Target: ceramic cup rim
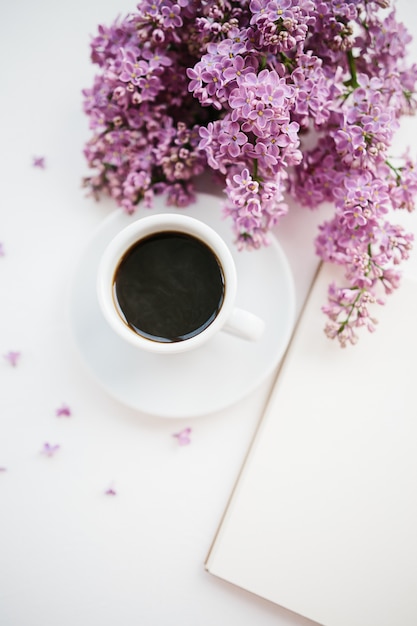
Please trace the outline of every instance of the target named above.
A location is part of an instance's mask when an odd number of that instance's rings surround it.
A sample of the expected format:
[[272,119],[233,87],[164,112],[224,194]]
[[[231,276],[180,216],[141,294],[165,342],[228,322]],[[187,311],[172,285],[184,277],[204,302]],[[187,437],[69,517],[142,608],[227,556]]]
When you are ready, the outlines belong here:
[[[106,247],[100,259],[97,276],[97,294],[100,307],[105,319],[113,330],[123,339],[135,347],[156,353],[165,354],[184,352],[202,345],[222,329],[234,308],[237,286],[237,274],[235,264],[230,249],[220,235],[212,228],[203,222],[189,215],[170,213],[160,213],[139,218],[124,228],[116,234]],[[140,240],[154,234],[169,231],[176,231],[191,235],[199,239],[209,247],[217,258],[222,269],[224,281],[224,297],[219,312],[211,323],[199,333],[189,338],[175,342],[162,342],[144,337],[138,334],[128,326],[119,313],[114,298],[114,279],[117,268],[124,254]]]

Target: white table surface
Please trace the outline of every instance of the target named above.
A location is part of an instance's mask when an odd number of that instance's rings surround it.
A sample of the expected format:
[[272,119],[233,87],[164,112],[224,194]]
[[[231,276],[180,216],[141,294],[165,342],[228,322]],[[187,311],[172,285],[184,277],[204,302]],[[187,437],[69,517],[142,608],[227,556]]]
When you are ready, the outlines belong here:
[[[109,199],[97,203],[86,197],[79,180],[88,173],[81,150],[90,133],[81,106],[81,88],[90,86],[95,70],[89,60],[89,41],[98,23],[108,24],[117,16],[135,8],[128,0],[74,0],[70,3],[20,0],[0,3],[0,115],[2,132],[0,156],[0,238],[5,254],[0,260],[0,354],[13,350],[22,352],[18,366],[12,369],[2,357],[0,364],[0,468],[0,476],[0,626],[115,626],[168,626],[180,624],[184,626],[305,626],[311,622],[207,574],[203,564],[262,411],[272,380],[271,375],[254,393],[227,410],[192,420],[160,419],[125,408],[107,394],[83,368],[66,320],[66,298],[68,282],[79,255],[97,227],[116,208]],[[296,285],[298,312],[317,265],[313,243],[314,230],[325,214],[294,207],[276,233],[289,258]],[[416,119],[404,121],[397,143],[405,146],[416,134]],[[417,33],[411,1],[400,1],[399,12]],[[190,425],[192,444],[180,447],[172,434]],[[62,446],[53,459],[40,455],[44,441]],[[65,403],[71,408],[71,417],[56,418],[55,410]],[[46,156],[45,170],[32,167],[33,156]],[[414,253],[407,271],[417,276],[417,261]],[[405,224],[415,229],[415,215],[401,217]],[[116,492],[115,497],[103,494],[111,486]],[[413,43],[413,55],[417,60],[417,45]]]

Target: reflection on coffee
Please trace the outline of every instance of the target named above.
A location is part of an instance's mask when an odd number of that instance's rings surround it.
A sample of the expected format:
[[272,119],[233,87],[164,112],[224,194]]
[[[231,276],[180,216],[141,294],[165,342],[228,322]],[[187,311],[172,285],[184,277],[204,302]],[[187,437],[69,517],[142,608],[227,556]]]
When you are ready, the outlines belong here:
[[177,231],[169,231],[155,234],[141,240],[130,248],[123,257],[115,273],[114,280],[114,296],[119,313],[129,327],[140,335],[159,342],[177,342],[195,336],[209,326],[216,317],[221,307],[224,296],[224,279],[222,269],[216,256],[210,248],[198,238]]

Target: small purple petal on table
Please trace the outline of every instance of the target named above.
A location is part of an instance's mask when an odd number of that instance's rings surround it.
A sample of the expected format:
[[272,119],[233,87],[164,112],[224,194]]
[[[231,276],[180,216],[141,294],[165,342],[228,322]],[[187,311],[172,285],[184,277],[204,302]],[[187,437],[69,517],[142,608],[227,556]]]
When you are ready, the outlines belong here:
[[41,169],[45,169],[46,164],[45,163],[45,157],[41,156],[36,156],[35,158],[34,156],[32,163],[33,167],[35,167]]
[[20,352],[16,351],[10,351],[2,356],[4,356],[4,357],[12,367],[16,367],[20,358],[21,354]]
[[116,491],[112,487],[108,487],[110,488],[106,489],[104,493],[105,495],[114,496],[116,495]]
[[0,465],[0,473],[3,473],[7,471],[7,468],[5,467],[1,467]]
[[177,438],[178,442],[178,444],[182,446],[187,445],[191,443],[190,435],[192,431],[191,427],[186,427],[188,428],[185,428],[179,432],[173,434],[173,437]]
[[3,243],[1,241],[0,244],[0,257],[4,257],[5,256],[5,252]]
[[62,404],[59,408],[56,409],[55,413],[56,417],[69,417],[72,415],[71,410],[66,404]]
[[52,445],[48,443],[44,443],[41,453],[45,455],[46,456],[51,457],[60,449],[60,445],[58,444]]

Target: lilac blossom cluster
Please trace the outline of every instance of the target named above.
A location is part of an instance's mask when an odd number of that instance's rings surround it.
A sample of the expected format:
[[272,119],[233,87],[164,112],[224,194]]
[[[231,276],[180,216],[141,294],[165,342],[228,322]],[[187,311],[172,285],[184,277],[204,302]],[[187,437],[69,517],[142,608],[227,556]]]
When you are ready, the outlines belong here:
[[239,247],[257,248],[268,242],[268,233],[289,210],[285,195],[289,193],[307,207],[315,208],[325,201],[333,203],[334,217],[320,226],[315,248],[321,259],[344,266],[347,287],[329,287],[327,335],[338,339],[342,346],[357,341],[356,329],[363,326],[373,331],[375,325],[370,306],[399,285],[398,264],[409,256],[413,237],[390,220],[394,209],[413,210],[417,183],[417,172],[408,154],[397,162],[389,152],[402,114],[414,113],[417,66],[408,64],[406,50],[410,37],[387,0],[200,0],[142,0],[136,10],[110,27],[100,26],[92,44],[92,60],[100,69],[91,88],[84,90],[84,105],[93,133],[84,150],[89,165],[95,173],[84,181],[94,195],[105,192],[127,211],[134,212],[140,202],[151,207],[153,194],[165,192],[170,203],[182,208],[194,200],[193,181],[207,169],[213,170],[223,186],[226,198],[225,213],[230,217]]

